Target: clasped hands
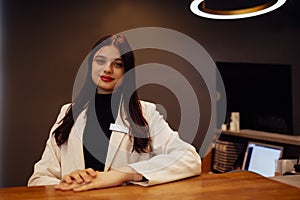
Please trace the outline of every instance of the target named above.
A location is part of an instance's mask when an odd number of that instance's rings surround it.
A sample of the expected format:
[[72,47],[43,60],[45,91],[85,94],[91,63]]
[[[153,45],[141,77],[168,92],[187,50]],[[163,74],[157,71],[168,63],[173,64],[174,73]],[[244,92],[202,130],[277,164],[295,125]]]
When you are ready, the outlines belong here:
[[118,186],[127,181],[140,181],[143,177],[139,174],[129,167],[126,167],[116,170],[107,171],[103,172],[95,171],[91,168],[86,169],[82,170],[76,170],[69,174],[64,176],[59,184],[54,187],[58,190],[63,190],[84,191],[94,189],[111,187]]

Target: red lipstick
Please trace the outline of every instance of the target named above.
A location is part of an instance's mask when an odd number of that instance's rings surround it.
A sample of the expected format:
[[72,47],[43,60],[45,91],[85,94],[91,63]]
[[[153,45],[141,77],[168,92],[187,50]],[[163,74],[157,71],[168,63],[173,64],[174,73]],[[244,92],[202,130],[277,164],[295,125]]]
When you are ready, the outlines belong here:
[[102,75],[101,77],[100,75],[101,80],[105,82],[110,82],[114,80],[115,79],[109,76],[106,76]]

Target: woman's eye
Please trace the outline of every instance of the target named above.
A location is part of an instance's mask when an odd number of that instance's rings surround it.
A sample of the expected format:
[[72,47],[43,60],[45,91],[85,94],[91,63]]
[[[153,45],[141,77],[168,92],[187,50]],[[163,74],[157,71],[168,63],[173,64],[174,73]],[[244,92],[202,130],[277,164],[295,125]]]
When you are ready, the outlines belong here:
[[98,62],[96,63],[102,65],[106,63],[106,60],[102,59],[97,59],[94,61]]
[[119,67],[123,67],[123,63],[121,62],[114,62],[114,66]]

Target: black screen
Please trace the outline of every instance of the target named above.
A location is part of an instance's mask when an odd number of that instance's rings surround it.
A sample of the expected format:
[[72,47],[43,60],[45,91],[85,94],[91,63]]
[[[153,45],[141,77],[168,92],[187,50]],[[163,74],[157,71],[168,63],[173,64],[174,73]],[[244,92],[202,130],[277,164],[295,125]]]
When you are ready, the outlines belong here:
[[271,64],[236,63],[216,62],[217,66],[222,77],[224,83],[227,99],[227,113],[236,112],[240,112],[240,129],[250,129],[276,133],[293,134],[293,129],[292,96],[291,65]]

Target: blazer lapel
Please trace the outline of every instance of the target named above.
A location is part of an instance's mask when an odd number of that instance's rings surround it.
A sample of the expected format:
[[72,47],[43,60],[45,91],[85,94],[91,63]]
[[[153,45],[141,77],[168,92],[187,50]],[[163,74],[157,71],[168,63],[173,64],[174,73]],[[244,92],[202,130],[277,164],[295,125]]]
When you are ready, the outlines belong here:
[[120,146],[122,142],[125,137],[125,135],[126,134],[114,131],[113,131],[111,136],[109,145],[108,150],[106,161],[105,167],[105,171],[111,170],[110,169],[114,160],[116,156],[117,151],[118,151]]
[[77,135],[80,139],[82,142],[84,130],[86,125],[87,115],[87,108],[83,110],[79,115],[77,119],[74,124],[74,127],[76,130]]
[[[116,130],[112,131],[112,132],[109,144],[108,151],[106,159],[105,170],[106,171],[110,170],[110,169],[118,151],[123,141],[124,140],[127,133]],[[125,120],[123,122],[121,117],[124,119],[126,118],[125,114],[122,116],[121,115],[120,108],[121,110],[121,106],[120,106],[118,114],[116,121],[114,125],[126,128],[129,127]],[[126,125],[124,124],[125,122],[126,124]],[[125,113],[125,112],[124,112],[121,113]],[[123,130],[125,129],[120,129]],[[122,107],[123,109],[123,106]]]

